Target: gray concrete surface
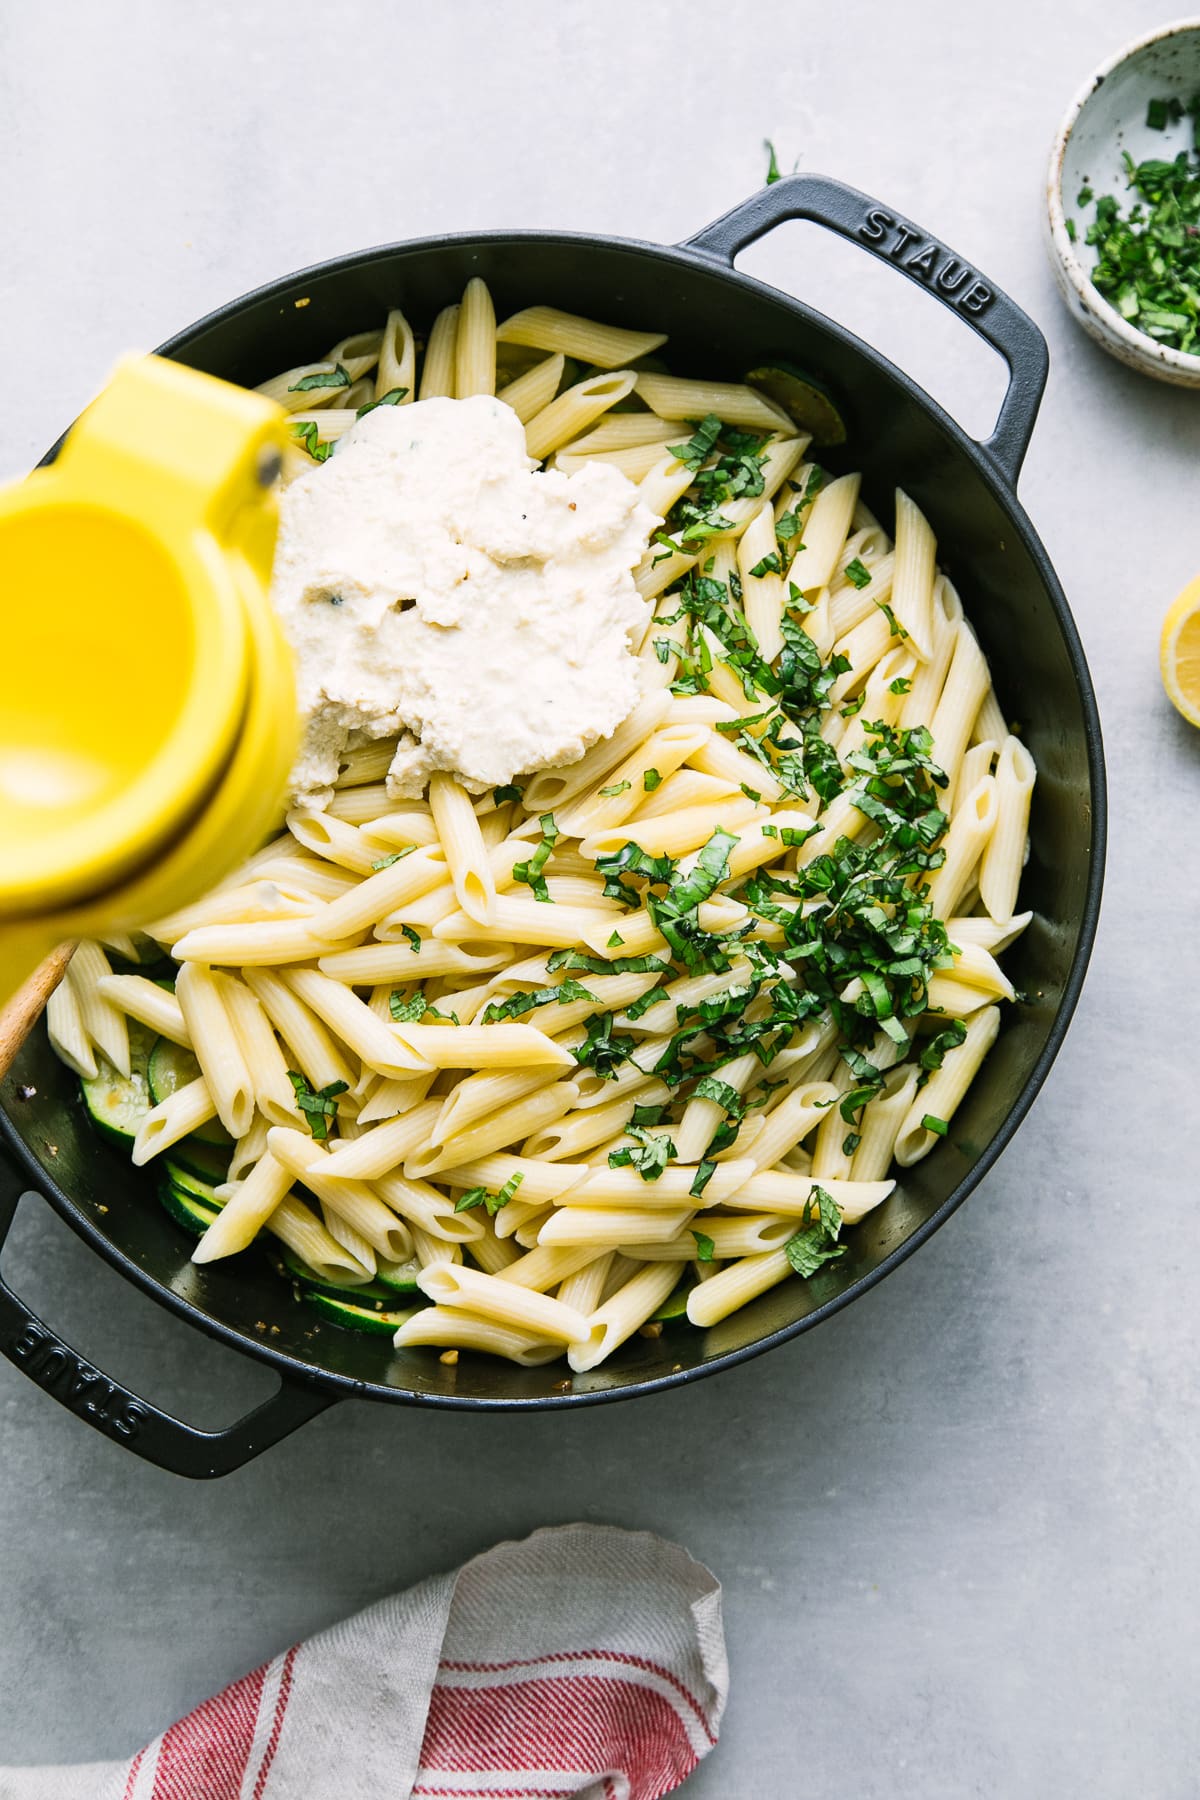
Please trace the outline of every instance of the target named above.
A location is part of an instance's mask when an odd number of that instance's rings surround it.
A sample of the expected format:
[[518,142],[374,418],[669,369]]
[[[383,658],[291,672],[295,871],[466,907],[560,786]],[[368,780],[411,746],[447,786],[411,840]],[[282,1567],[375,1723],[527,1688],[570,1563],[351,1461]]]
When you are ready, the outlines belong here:
[[[1050,336],[1055,366],[1021,491],[1072,598],[1100,688],[1113,784],[1113,841],[1102,937],[1078,1018],[1047,1091],[999,1167],[947,1228],[879,1290],[813,1335],[749,1367],[676,1396],[564,1418],[480,1419],[341,1407],[241,1474],[201,1489],[145,1469],[0,1366],[0,1761],[86,1759],[128,1751],[188,1705],[291,1639],[504,1535],[579,1516],[653,1527],[684,1542],[724,1579],[734,1691],[721,1746],[687,1788],[699,1800],[816,1796],[932,1800],[970,1795],[1182,1800],[1200,1789],[1196,1708],[1197,1247],[1194,898],[1200,871],[1200,740],[1169,712],[1158,688],[1156,638],[1163,608],[1200,565],[1200,397],[1156,387],[1104,359],[1062,314],[1042,253],[1039,205],[1044,154],[1062,108],[1089,68],[1160,14],[1135,0],[1016,0],[1002,11],[940,0],[744,10],[710,3],[363,4],[46,4],[0,9],[0,326],[5,347],[0,464],[15,474],[58,432],[125,346],[147,346],[213,305],[286,268],[391,237],[507,223],[678,239],[756,187],[767,133],[782,157],[851,179],[934,229],[1029,306]],[[4,1270],[81,1349],[205,1423],[227,1418],[263,1385],[261,1374],[173,1325],[27,1201]],[[993,361],[922,297],[792,227],[746,262],[870,334],[983,431],[1000,385]]]

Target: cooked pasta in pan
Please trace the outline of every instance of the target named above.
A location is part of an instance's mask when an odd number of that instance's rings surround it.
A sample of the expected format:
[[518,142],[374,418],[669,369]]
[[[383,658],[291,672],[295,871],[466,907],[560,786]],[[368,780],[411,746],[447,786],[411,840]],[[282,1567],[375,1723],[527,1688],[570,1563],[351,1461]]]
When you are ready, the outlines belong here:
[[203,900],[147,927],[138,962],[81,945],[48,1015],[52,1044],[80,1077],[92,1116],[142,1164],[158,1158],[168,1210],[199,1235],[193,1259],[205,1265],[267,1242],[299,1294],[333,1323],[392,1334],[396,1346],[594,1368],[638,1331],[655,1336],[677,1318],[708,1328],[781,1281],[813,1278],[847,1252],[845,1232],[892,1193],[896,1176],[953,1134],[955,1116],[1015,994],[996,958],[1030,922],[1016,911],[1036,769],[993,694],[987,663],[917,504],[898,491],[894,543],[862,499],[858,474],[828,472],[774,390],[667,372],[662,338],[533,306],[498,324],[487,287],[476,281],[421,334],[402,312],[263,386],[293,414],[289,480],[317,485],[352,453],[374,408],[480,406],[554,476],[550,492],[574,512],[571,483],[584,479],[642,527],[637,556],[605,577],[631,596],[619,647],[631,677],[612,723],[548,766],[512,768],[490,785],[460,761],[420,762],[411,724],[342,729],[326,786],[299,792],[274,838]]

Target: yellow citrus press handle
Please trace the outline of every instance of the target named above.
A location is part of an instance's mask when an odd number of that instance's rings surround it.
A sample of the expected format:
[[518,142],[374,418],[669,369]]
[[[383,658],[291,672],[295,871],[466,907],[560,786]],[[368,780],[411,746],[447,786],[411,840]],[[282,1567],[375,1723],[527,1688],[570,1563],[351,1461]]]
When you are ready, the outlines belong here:
[[55,464],[0,494],[0,590],[4,606],[5,654],[0,663],[0,990],[10,992],[46,948],[65,937],[140,924],[202,892],[252,847],[277,814],[297,735],[289,653],[266,597],[278,516],[271,488],[287,442],[281,409],[257,395],[159,358],[130,358],[76,424]]

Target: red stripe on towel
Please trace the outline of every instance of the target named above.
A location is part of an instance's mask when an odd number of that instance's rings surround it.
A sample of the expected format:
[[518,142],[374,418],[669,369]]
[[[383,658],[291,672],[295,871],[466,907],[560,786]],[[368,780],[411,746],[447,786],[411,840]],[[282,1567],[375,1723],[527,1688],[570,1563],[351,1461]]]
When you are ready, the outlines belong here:
[[160,1749],[151,1800],[237,1800],[250,1755],[266,1669],[264,1665],[205,1702],[166,1732]]
[[[478,1688],[433,1687],[421,1758],[421,1775],[484,1769],[526,1770],[552,1779],[559,1771],[592,1771],[597,1779],[613,1769],[625,1771],[631,1783],[630,1800],[658,1800],[681,1783],[698,1762],[677,1709],[667,1698],[646,1686],[620,1676],[565,1676]],[[435,1795],[442,1791],[419,1780],[413,1794]],[[479,1791],[500,1800],[502,1791],[481,1787]]]

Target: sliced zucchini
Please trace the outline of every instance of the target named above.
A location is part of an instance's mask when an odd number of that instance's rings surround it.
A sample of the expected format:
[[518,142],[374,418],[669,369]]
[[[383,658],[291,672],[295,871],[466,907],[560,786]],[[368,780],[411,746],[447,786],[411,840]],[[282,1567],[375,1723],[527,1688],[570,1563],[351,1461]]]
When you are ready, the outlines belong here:
[[164,1158],[163,1169],[165,1176],[179,1189],[211,1208],[218,1210],[223,1203],[215,1194],[216,1181],[200,1177],[177,1159],[173,1150],[171,1155]]
[[651,1316],[653,1322],[660,1322],[666,1324],[675,1323],[687,1319],[687,1302],[691,1291],[696,1284],[694,1280],[688,1279],[680,1282]]
[[[198,1078],[201,1068],[192,1052],[163,1037],[157,1037],[150,1052],[147,1073],[151,1102],[156,1105],[184,1086]],[[192,1135],[206,1143],[229,1145],[232,1141],[219,1120],[213,1119],[198,1127]]]
[[181,1140],[171,1148],[171,1161],[185,1174],[215,1186],[227,1179],[229,1160],[228,1148],[206,1143],[191,1135]]
[[797,424],[812,434],[814,447],[823,448],[839,445],[846,441],[847,431],[844,419],[828,390],[803,371],[790,363],[779,361],[757,367],[746,374],[745,382],[784,409]]
[[200,1074],[199,1064],[192,1052],[162,1036],[155,1039],[150,1053],[147,1073],[152,1103],[157,1105],[181,1088],[198,1078]]
[[361,1303],[311,1290],[304,1290],[303,1300],[325,1320],[346,1330],[370,1334],[390,1336],[419,1309],[415,1307],[387,1310],[379,1303]]
[[196,1194],[179,1186],[168,1177],[161,1182],[158,1190],[160,1202],[173,1221],[195,1237],[201,1237],[218,1215],[219,1207],[218,1203],[207,1204]]
[[127,1151],[131,1150],[138,1129],[152,1105],[148,1081],[148,1062],[155,1039],[153,1035],[135,1022],[129,1021],[130,1075],[123,1077],[102,1054],[97,1053],[97,1075],[90,1078],[81,1078],[81,1089],[85,1108],[100,1135]]
[[420,1292],[417,1279],[421,1265],[414,1256],[406,1262],[398,1263],[377,1258],[376,1281],[391,1294],[415,1294]]
[[390,1301],[393,1297],[393,1290],[377,1281],[355,1282],[348,1280],[341,1282],[328,1275],[321,1275],[285,1246],[272,1259],[281,1275],[299,1284],[306,1293],[317,1292],[336,1298],[348,1295],[373,1301]]

